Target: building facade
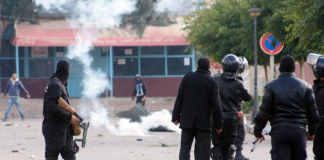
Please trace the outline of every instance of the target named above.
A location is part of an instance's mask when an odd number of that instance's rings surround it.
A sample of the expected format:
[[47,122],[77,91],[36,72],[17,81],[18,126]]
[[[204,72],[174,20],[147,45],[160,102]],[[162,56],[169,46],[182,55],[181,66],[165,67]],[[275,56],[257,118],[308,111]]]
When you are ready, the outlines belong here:
[[[190,49],[183,35],[181,22],[179,23],[165,27],[148,27],[145,31],[143,37],[138,37],[132,30],[117,28],[110,30],[102,30],[90,53],[93,59],[92,67],[103,71],[107,76],[112,87],[101,96],[128,97],[132,95],[134,83],[134,78],[136,74],[141,74],[148,87],[148,96],[161,97],[172,96],[176,96],[179,85],[184,74],[195,70],[196,66],[195,64],[196,60],[194,50]],[[4,32],[2,39],[2,46],[0,56],[0,67],[1,91],[4,90],[5,85],[13,72],[17,73],[24,84],[34,98],[41,98],[48,80],[55,71],[56,63],[62,59],[67,59],[68,49],[75,41],[73,31],[65,20],[56,20],[54,21],[46,21],[36,25],[24,23],[9,27]],[[68,85],[70,96],[74,98],[81,97],[82,85],[82,66],[76,60],[70,60],[71,66],[71,73]]]

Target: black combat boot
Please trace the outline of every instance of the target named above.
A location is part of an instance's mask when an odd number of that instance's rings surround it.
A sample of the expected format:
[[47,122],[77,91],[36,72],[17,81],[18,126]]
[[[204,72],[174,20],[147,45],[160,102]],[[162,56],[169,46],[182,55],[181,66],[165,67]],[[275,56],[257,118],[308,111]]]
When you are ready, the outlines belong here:
[[238,147],[240,148],[237,148],[235,158],[235,160],[249,160],[249,158],[246,158],[242,153],[243,148],[242,147]]

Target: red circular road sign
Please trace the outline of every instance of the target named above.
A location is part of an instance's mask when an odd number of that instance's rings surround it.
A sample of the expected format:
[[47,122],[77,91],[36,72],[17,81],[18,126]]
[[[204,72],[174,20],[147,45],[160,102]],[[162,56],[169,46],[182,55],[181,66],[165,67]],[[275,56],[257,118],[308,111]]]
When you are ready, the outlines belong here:
[[273,45],[273,41],[275,40],[274,36],[270,33],[267,33],[263,35],[260,40],[260,46],[264,53],[268,54],[269,55],[275,55],[281,52],[283,48],[283,44],[279,41],[274,44],[276,45]]

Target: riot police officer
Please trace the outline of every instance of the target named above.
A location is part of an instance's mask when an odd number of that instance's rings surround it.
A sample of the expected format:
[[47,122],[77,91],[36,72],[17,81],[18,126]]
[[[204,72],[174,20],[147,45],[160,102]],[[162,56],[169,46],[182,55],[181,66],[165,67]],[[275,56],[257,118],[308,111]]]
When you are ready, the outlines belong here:
[[[294,70],[295,72],[295,60],[291,55],[286,55],[281,59],[279,71],[280,71],[280,76],[276,79],[270,82],[265,86],[264,93],[262,100],[262,104],[259,112],[255,118],[254,135],[255,133],[256,140],[265,140],[262,131],[269,119],[272,128],[270,133],[271,137],[271,146],[272,144],[271,155],[272,159],[279,160],[304,160],[307,158],[306,149],[306,141],[313,139],[320,120],[316,106],[313,92],[309,84],[295,77]],[[308,127],[308,134],[305,134],[307,125]]]
[[[244,118],[240,118],[238,121],[237,126],[237,136],[235,142],[236,152],[235,156],[235,160],[249,160],[249,158],[246,158],[242,153],[243,147],[243,143],[245,139],[245,133],[244,122]],[[241,75],[245,70],[245,69],[248,65],[248,62],[246,58],[244,57],[238,57],[240,61],[240,67],[238,73],[237,80],[242,81],[243,83],[243,79]],[[241,99],[240,108],[239,106],[239,111],[242,111],[243,114],[242,107],[243,107],[242,104],[243,103]]]
[[215,160],[234,160],[234,153],[236,149],[234,144],[237,133],[237,124],[239,119],[243,117],[243,113],[239,110],[240,106],[241,100],[248,101],[252,99],[248,92],[245,88],[242,82],[236,79],[238,71],[240,66],[240,62],[238,57],[232,54],[228,54],[222,59],[222,63],[223,73],[214,77],[217,82],[218,82],[219,86],[219,92],[223,114],[223,133],[218,134],[213,130],[212,137],[212,142],[214,146],[212,150],[212,158]]
[[316,78],[314,81],[313,89],[315,96],[317,108],[322,120],[320,123],[316,133],[313,145],[313,151],[315,156],[315,160],[323,160],[324,158],[324,57],[320,56],[317,60],[315,64],[312,65],[313,72]]

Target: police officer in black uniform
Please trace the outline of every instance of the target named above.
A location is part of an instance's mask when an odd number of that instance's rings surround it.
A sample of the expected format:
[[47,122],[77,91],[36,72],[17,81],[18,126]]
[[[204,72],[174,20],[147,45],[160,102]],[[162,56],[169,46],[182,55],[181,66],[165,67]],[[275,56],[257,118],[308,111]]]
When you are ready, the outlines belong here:
[[312,66],[314,74],[316,78],[316,80],[314,80],[313,90],[315,95],[317,108],[322,120],[315,135],[315,137],[313,145],[313,151],[315,155],[315,160],[324,160],[324,56],[323,58],[322,56],[317,59],[316,63]]
[[[307,158],[306,149],[306,140],[312,140],[315,134],[318,125],[320,121],[320,118],[318,114],[313,92],[309,84],[295,77],[294,73],[295,69],[295,59],[291,56],[287,55],[281,59],[279,71],[281,72],[279,77],[269,83],[265,86],[264,93],[260,110],[255,119],[254,133],[257,140],[264,140],[264,137],[262,133],[263,128],[264,128],[269,120],[272,127],[270,134],[272,147],[271,152],[271,156],[273,160],[304,160]],[[306,126],[308,126],[308,131],[306,135]]]
[[[245,131],[244,122],[244,118],[240,118],[238,121],[237,128],[237,135],[236,139],[235,144],[236,149],[235,160],[249,160],[249,158],[247,158],[242,154],[244,139],[245,141]],[[243,83],[243,79],[241,75],[245,70],[245,69],[248,65],[248,62],[246,58],[244,57],[238,57],[240,60],[240,67],[238,73],[239,71],[238,77],[237,75],[237,80],[242,81]],[[240,108],[239,106],[239,111],[242,111],[243,103],[241,99]]]
[[46,87],[44,98],[43,109],[43,113],[44,119],[42,125],[42,130],[45,140],[45,154],[46,160],[57,160],[60,153],[64,160],[76,160],[75,155],[77,151],[77,147],[75,142],[73,140],[73,133],[71,124],[75,124],[78,123],[78,119],[73,115],[62,109],[58,104],[58,100],[61,96],[69,105],[69,96],[67,90],[67,82],[69,75],[69,69],[70,67],[68,61],[62,60],[58,62],[56,71],[50,79]]
[[240,62],[238,57],[232,54],[229,54],[223,58],[222,63],[223,73],[214,77],[214,79],[218,82],[219,88],[219,92],[223,114],[223,131],[220,135],[213,131],[212,136],[212,142],[214,146],[212,150],[212,158],[215,160],[234,160],[234,154],[236,149],[235,145],[234,145],[237,133],[237,124],[239,119],[243,117],[243,113],[239,111],[241,100],[248,101],[252,99],[248,92],[245,88],[242,82],[237,80],[237,74],[240,66]]

